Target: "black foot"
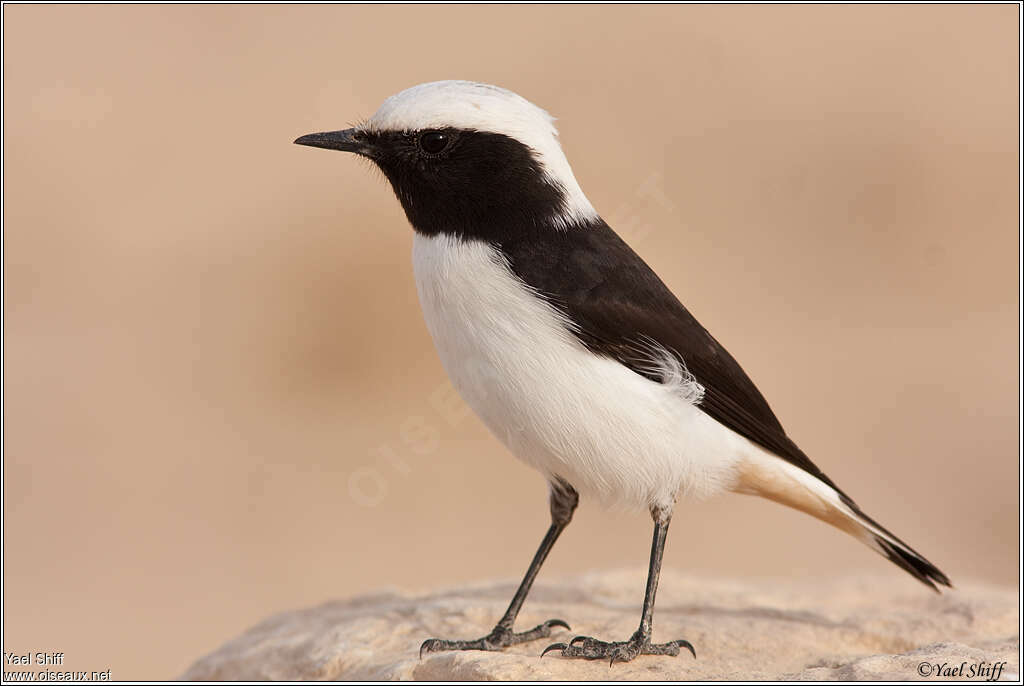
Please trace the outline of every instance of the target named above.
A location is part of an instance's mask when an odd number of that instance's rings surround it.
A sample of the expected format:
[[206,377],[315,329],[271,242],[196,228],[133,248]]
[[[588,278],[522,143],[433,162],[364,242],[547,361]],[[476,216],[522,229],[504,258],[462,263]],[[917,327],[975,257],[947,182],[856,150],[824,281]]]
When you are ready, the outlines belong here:
[[681,648],[686,648],[696,657],[695,650],[689,641],[679,640],[661,644],[651,644],[649,638],[637,632],[629,640],[620,642],[606,642],[583,636],[577,636],[568,643],[558,643],[550,645],[542,652],[541,657],[550,651],[559,650],[563,657],[580,658],[593,660],[602,659],[609,659],[610,666],[617,662],[627,662],[639,655],[659,655],[678,656]]
[[429,639],[423,642],[420,649],[420,658],[426,653],[455,650],[471,650],[496,651],[513,645],[551,636],[551,628],[557,626],[570,630],[569,626],[565,621],[558,619],[551,619],[528,631],[517,633],[513,633],[510,628],[498,626],[487,636],[474,640],[459,640]]

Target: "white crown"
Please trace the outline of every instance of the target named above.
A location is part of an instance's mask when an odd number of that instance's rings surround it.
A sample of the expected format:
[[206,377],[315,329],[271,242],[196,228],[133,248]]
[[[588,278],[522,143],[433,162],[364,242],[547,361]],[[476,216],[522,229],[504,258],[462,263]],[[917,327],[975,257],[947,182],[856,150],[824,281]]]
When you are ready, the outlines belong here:
[[548,180],[563,189],[566,199],[566,216],[561,218],[568,223],[597,219],[597,214],[580,187],[561,148],[553,116],[515,93],[496,86],[466,81],[449,80],[416,85],[388,98],[371,118],[359,127],[368,131],[413,131],[446,127],[503,134],[517,140],[532,149]]

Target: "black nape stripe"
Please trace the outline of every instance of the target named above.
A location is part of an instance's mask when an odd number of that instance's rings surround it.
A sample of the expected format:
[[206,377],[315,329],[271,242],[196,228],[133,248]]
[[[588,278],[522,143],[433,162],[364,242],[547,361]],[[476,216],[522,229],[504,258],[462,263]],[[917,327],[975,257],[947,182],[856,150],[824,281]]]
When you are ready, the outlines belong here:
[[532,149],[514,138],[498,133],[446,128],[436,130],[451,137],[451,143],[440,153],[432,154],[422,149],[420,141],[423,132],[390,132],[365,134],[375,151],[371,158],[386,175],[411,224],[416,231],[426,235],[447,234],[465,238],[495,242],[523,231],[554,228],[567,213],[565,190],[549,180]]

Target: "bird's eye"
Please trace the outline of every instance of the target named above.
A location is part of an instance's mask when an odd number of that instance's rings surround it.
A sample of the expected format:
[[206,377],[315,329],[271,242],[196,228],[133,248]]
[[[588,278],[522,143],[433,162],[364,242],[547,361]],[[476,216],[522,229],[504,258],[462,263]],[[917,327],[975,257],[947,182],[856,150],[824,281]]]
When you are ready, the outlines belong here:
[[449,134],[438,131],[427,131],[420,136],[419,141],[419,145],[422,150],[429,154],[437,154],[443,151],[449,145],[451,138]]

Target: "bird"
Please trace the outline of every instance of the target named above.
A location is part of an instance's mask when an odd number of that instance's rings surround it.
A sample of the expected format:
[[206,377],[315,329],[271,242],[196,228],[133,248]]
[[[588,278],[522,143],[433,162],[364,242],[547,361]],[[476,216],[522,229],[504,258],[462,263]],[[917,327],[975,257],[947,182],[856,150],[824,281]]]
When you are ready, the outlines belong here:
[[853,536],[934,590],[952,584],[943,572],[865,512],[792,441],[756,386],[727,350],[701,325],[643,259],[603,220],[581,189],[564,152],[551,114],[503,87],[469,81],[447,80],[415,85],[387,98],[370,118],[347,129],[302,135],[295,144],[353,153],[369,160],[385,175],[413,230],[412,260],[417,292],[426,324],[442,364],[459,394],[510,453],[541,473],[548,482],[551,523],[507,610],[490,633],[475,640],[427,638],[419,654],[458,650],[496,650],[550,636],[556,628],[572,631],[565,620],[555,619],[516,633],[514,622],[545,559],[572,518],[582,495],[603,505],[651,512],[654,529],[640,624],[631,637],[615,641],[580,635],[544,648],[565,657],[627,662],[641,655],[677,656],[684,649],[696,657],[695,647],[686,639],[653,643],[653,612],[669,525],[677,501],[730,492],[760,496],[811,515]]

